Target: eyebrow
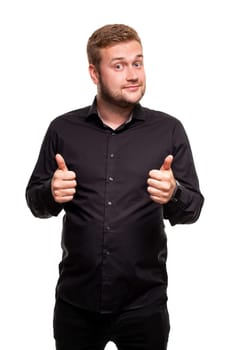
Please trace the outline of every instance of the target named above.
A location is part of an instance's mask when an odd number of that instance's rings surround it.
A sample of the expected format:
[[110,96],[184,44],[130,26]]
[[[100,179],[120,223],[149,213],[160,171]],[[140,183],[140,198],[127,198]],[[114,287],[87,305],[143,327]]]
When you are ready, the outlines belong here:
[[[111,61],[111,63],[115,61],[121,61],[127,59],[124,57],[115,57],[117,58],[113,58]],[[143,55],[141,54],[137,54],[139,55],[136,55],[135,59],[142,58],[143,58]]]

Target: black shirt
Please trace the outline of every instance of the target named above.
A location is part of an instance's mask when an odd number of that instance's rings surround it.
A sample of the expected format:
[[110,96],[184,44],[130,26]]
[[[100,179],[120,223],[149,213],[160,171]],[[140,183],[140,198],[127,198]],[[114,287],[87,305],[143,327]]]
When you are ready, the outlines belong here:
[[[64,209],[62,240],[63,256],[58,268],[60,273],[56,291],[58,296],[73,304],[93,311],[110,312],[139,307],[152,303],[164,303],[167,299],[167,273],[166,269],[167,249],[167,241],[164,229],[164,219],[168,219],[171,225],[193,223],[198,219],[204,199],[199,189],[199,184],[187,135],[180,121],[169,115],[143,107],[139,103],[134,109],[131,121],[114,130],[104,125],[97,113],[96,100],[93,105],[67,113],[52,121],[44,138],[38,159],[26,190],[27,203],[34,215],[43,218],[57,215]],[[151,200],[147,191],[147,180],[150,169],[160,169],[165,157],[170,154],[174,156],[172,167],[176,179],[180,184],[179,199],[163,205],[157,204]],[[73,200],[62,205],[55,202],[51,192],[51,179],[57,167],[55,159],[56,153],[60,153],[65,159],[68,169],[74,171],[77,177],[77,191]]]

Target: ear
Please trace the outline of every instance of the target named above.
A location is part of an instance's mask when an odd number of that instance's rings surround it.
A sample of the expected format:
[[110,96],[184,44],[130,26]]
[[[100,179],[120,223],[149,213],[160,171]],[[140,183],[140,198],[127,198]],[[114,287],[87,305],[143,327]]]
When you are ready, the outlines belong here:
[[99,81],[99,74],[95,66],[96,65],[90,64],[88,70],[89,68],[89,73],[91,78],[93,82],[93,83],[97,85]]

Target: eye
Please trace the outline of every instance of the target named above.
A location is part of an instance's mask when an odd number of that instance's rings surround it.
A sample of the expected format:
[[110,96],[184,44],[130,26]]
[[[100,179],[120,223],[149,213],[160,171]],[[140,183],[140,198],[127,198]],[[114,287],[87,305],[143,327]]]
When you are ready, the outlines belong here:
[[122,70],[123,68],[123,64],[119,63],[118,62],[115,66],[115,69],[118,70]]
[[134,64],[135,67],[138,68],[142,67],[143,65],[142,61],[136,61]]

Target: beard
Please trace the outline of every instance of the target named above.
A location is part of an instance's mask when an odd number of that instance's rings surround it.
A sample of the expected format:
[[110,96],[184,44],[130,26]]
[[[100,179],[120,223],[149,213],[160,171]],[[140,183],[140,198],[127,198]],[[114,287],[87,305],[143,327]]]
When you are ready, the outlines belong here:
[[101,77],[102,76],[99,76],[99,80],[98,91],[102,99],[109,103],[121,108],[126,108],[133,107],[140,101],[143,96],[145,92],[145,88],[143,89],[142,89],[140,97],[135,101],[131,101],[125,97],[120,93],[113,93],[103,81]]

